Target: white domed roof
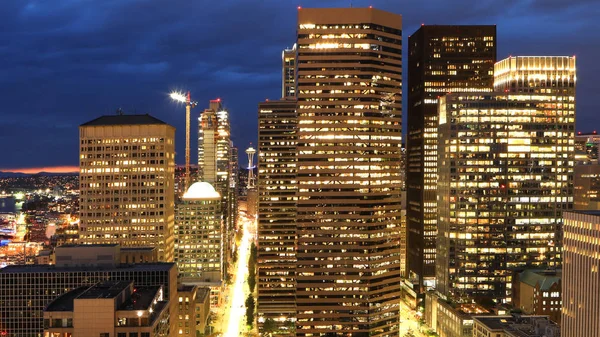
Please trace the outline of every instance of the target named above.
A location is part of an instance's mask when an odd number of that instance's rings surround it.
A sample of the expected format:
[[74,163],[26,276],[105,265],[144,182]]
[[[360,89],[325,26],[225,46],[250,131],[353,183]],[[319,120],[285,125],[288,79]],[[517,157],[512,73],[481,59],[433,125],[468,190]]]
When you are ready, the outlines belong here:
[[221,196],[210,183],[206,182],[196,182],[191,185],[183,196],[184,199],[219,199]]

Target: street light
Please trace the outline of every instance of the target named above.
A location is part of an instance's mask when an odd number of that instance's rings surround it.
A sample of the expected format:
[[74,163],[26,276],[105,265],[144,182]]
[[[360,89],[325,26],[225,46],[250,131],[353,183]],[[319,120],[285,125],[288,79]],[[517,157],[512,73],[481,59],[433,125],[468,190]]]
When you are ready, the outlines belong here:
[[169,95],[171,99],[178,102],[186,104],[186,143],[185,158],[186,162],[185,167],[186,172],[185,175],[185,181],[184,192],[189,187],[190,183],[190,114],[191,108],[197,106],[198,102],[191,101],[190,93],[188,90],[187,96],[181,93],[177,92],[173,92]]

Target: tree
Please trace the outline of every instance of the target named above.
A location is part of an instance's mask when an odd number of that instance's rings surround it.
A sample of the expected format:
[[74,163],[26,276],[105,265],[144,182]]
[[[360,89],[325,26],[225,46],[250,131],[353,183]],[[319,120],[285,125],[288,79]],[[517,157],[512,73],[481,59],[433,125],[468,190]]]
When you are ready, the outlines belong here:
[[263,325],[263,329],[266,334],[272,333],[276,331],[277,327],[277,326],[274,320],[270,318],[269,318],[267,319],[266,319]]
[[248,259],[248,283],[250,292],[253,292],[256,285],[256,275],[257,253],[257,248],[253,241],[251,245],[250,251],[250,255]]
[[249,294],[247,298],[245,303],[246,305],[246,324],[252,326],[254,321],[254,311],[255,301],[252,294]]
[[248,275],[248,284],[250,292],[253,292],[256,285],[256,272],[254,268],[249,268]]

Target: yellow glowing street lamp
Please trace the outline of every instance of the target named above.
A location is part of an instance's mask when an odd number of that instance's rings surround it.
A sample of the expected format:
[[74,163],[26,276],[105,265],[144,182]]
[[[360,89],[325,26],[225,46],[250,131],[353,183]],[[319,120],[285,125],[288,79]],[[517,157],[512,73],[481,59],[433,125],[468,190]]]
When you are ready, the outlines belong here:
[[185,181],[184,192],[190,185],[190,121],[190,116],[191,108],[197,106],[197,102],[191,101],[191,96],[189,90],[186,95],[178,92],[174,92],[170,93],[170,97],[175,101],[187,104],[186,105],[186,141],[185,158],[186,162],[185,167],[186,172],[185,175]]

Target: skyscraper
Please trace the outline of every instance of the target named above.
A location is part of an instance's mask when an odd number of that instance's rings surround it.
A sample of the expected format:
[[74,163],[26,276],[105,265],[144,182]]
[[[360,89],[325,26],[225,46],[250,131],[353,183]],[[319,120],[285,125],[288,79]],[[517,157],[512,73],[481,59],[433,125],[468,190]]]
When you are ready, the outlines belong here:
[[576,61],[575,57],[563,56],[511,56],[496,63],[494,67],[494,87],[496,91],[500,91],[518,93],[544,93],[561,94],[574,96],[576,84]]
[[175,148],[174,142],[175,128],[149,115],[114,115],[101,117],[80,125],[80,242],[86,244],[117,243],[124,247],[137,246],[147,246],[158,247],[160,261],[172,262],[174,258],[174,188]]
[[408,95],[407,169],[407,269],[409,278],[421,285],[434,286],[436,252],[437,220],[436,184],[437,178],[437,147],[438,133],[437,108],[438,98],[449,92],[469,92],[492,91],[493,85],[493,68],[496,61],[496,26],[451,26],[423,25],[409,38]]
[[285,49],[282,53],[282,98],[295,98],[297,93],[296,92],[296,57],[297,49],[295,44],[291,49]]
[[221,196],[209,182],[197,182],[192,184],[182,198],[182,202],[177,205],[176,218],[176,260],[179,271],[179,279],[185,284],[195,284],[210,283],[214,286],[220,287],[224,278],[223,261],[223,240],[224,230],[222,221],[221,202]]
[[298,10],[297,107],[298,118],[297,211],[296,223],[297,243],[296,284],[297,336],[343,335],[362,336],[394,336],[398,335],[400,289],[400,258],[399,254],[400,218],[401,86],[402,69],[401,38],[402,17],[398,15],[371,8],[307,9]]
[[563,299],[561,337],[592,337],[597,335],[600,330],[600,281],[598,274],[600,267],[600,211],[577,211],[564,213],[565,222],[564,227],[564,260],[562,280],[562,293]]
[[437,266],[437,290],[459,301],[462,297],[489,298],[506,303],[510,302],[512,273],[516,268],[545,266],[554,267],[561,265],[562,212],[571,209],[573,204],[574,96],[549,94],[466,93],[448,95],[440,98],[439,129],[438,200],[439,222]]
[[236,217],[234,213],[236,208],[237,195],[235,189],[231,188],[232,182],[233,168],[231,164],[232,150],[233,145],[231,140],[229,114],[228,112],[222,105],[221,99],[215,99],[210,101],[209,108],[204,110],[199,118],[199,132],[198,157],[200,176],[200,181],[211,183],[220,194],[222,199],[222,206],[225,230],[224,241],[224,254],[226,264],[231,253],[233,236],[231,234],[233,230]]
[[198,138],[198,152],[199,180],[208,182],[214,184],[217,180],[217,155],[216,144],[218,136],[218,130],[217,111],[221,111],[221,104],[219,99],[215,100],[211,100],[209,104],[209,108],[204,110],[198,119],[199,123]]
[[295,256],[296,236],[296,172],[297,162],[296,153],[297,117],[295,100],[282,100],[280,101],[269,101],[260,103],[258,109],[258,120],[259,124],[258,135],[258,211],[257,264],[258,268],[257,297],[257,315],[260,329],[268,318],[282,325],[289,324],[295,321],[296,314],[295,295],[295,274],[296,260]]

